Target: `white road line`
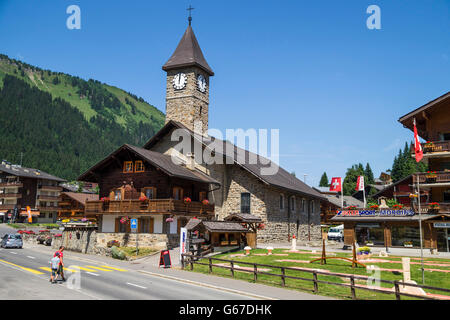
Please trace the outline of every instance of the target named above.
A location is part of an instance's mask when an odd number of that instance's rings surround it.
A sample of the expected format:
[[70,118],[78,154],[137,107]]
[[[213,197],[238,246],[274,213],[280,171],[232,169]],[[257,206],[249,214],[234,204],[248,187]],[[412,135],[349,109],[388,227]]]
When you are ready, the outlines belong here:
[[31,259],[35,259],[35,257],[30,256],[26,256]]
[[96,276],[98,276],[100,275],[95,273],[89,272],[85,272],[88,274]]
[[126,284],[137,287],[144,289],[145,289],[147,288],[136,284],[135,284],[127,282]]
[[17,254],[18,253],[12,251],[9,253],[13,254]]

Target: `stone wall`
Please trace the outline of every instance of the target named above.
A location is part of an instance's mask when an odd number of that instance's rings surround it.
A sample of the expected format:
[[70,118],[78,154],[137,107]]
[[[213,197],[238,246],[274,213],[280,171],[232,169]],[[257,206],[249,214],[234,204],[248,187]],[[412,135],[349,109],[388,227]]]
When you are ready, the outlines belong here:
[[86,230],[64,230],[62,233],[62,237],[54,237],[52,243],[52,248],[57,249],[62,245],[64,246],[66,250],[84,253],[94,253],[97,242],[97,234],[96,230],[92,229],[88,229]]

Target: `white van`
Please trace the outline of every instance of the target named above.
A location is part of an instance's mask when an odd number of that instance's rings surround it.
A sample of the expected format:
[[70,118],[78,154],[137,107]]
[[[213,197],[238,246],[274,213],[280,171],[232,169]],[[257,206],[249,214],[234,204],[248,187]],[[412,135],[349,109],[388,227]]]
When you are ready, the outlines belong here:
[[344,225],[338,225],[340,226],[330,227],[330,229],[328,231],[327,236],[328,240],[330,240],[343,241],[344,237],[343,233],[344,227]]

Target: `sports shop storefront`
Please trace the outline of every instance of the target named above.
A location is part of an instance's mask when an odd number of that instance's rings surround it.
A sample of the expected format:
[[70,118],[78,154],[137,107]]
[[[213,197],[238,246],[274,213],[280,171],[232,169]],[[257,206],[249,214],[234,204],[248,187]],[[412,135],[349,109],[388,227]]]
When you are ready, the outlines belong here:
[[[420,248],[420,237],[419,216],[413,210],[383,210],[379,211],[369,210],[344,210],[339,212],[330,220],[336,223],[344,223],[344,245],[351,246],[355,240],[358,245],[364,245],[386,247],[397,247]],[[446,214],[422,214],[422,224],[423,244],[424,248],[433,249],[443,252],[450,252],[450,215]]]

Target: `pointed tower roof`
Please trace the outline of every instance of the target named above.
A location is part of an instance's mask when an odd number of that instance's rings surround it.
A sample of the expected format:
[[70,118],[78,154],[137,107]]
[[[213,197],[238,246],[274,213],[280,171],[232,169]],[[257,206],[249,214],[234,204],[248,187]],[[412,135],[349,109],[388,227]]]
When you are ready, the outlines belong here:
[[189,25],[184,34],[175,51],[170,58],[164,65],[162,69],[166,71],[176,68],[191,66],[195,66],[199,67],[209,74],[212,77],[214,73],[206,61],[201,50],[194,33],[192,27]]

